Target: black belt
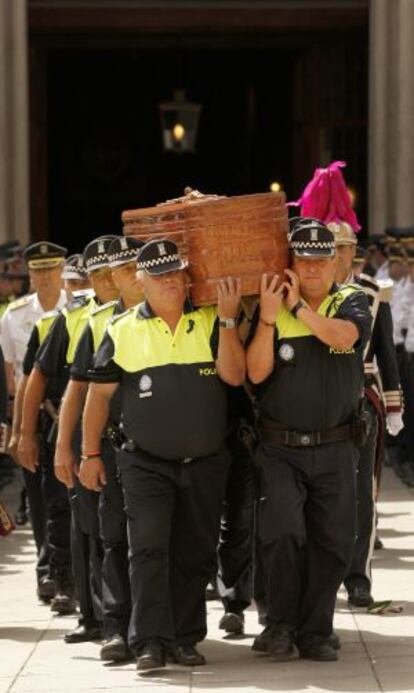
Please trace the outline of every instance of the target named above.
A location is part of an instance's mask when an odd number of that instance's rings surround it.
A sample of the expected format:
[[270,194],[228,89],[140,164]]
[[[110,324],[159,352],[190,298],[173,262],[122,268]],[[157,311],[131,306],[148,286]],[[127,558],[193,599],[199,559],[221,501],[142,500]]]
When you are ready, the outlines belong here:
[[281,430],[272,426],[267,422],[259,422],[259,432],[261,441],[267,443],[280,444],[293,447],[311,447],[323,444],[353,439],[354,435],[354,426],[348,424],[332,429],[325,431],[302,432],[293,430]]
[[[124,442],[122,446],[122,450],[133,453],[136,452],[143,452],[147,456],[152,458],[157,461],[161,459],[142,449],[135,441],[129,439]],[[189,457],[181,458],[169,460],[165,459],[161,461],[170,462],[177,462],[185,464],[190,462],[195,458]]]

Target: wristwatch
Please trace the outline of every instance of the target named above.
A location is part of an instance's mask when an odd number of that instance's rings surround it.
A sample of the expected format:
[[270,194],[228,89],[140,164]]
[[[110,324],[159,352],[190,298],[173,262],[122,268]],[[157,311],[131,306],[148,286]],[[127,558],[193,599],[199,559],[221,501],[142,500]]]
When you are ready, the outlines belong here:
[[235,328],[236,326],[236,319],[232,318],[222,319],[220,317],[219,322],[220,327],[226,328],[228,329]]

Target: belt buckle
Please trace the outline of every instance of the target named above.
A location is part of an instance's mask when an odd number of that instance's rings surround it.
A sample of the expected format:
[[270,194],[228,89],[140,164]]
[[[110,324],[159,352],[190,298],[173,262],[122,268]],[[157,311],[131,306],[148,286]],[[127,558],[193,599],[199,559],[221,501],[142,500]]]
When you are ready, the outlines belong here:
[[311,443],[311,434],[299,434],[299,438],[300,444],[302,447],[306,447],[310,445]]
[[188,457],[181,459],[181,463],[186,464],[190,463],[193,459],[194,458]]

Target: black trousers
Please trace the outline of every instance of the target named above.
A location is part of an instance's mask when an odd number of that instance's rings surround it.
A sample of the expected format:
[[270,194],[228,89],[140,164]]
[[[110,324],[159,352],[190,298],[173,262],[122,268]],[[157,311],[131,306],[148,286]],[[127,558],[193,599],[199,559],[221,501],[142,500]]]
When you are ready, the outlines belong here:
[[231,461],[227,480],[225,497],[220,526],[220,536],[218,548],[218,564],[217,587],[226,612],[233,612],[240,613],[250,605],[253,594],[253,539],[255,488],[254,483],[254,464],[251,454],[239,436],[239,428],[235,426],[226,441]]
[[378,431],[378,416],[374,406],[367,399],[366,406],[371,416],[371,428],[366,442],[360,451],[357,467],[356,487],[357,493],[357,515],[356,536],[351,559],[344,582],[348,591],[357,586],[362,586],[371,590],[371,564],[374,548],[376,528],[376,518],[374,472]]
[[127,637],[131,611],[131,598],[129,576],[129,566],[126,513],[124,507],[124,501],[116,459],[116,454],[112,447],[106,440],[102,442],[102,456],[105,466],[107,483],[100,494],[99,503],[99,518],[100,534],[103,547],[102,580],[102,609],[104,633],[105,637],[110,637],[116,634],[120,634]]
[[296,448],[260,444],[257,454],[257,462],[262,467],[265,497],[259,511],[259,529],[266,583],[267,615],[268,624],[282,630],[295,631],[299,647],[306,647],[312,642],[329,637],[333,628],[333,617],[337,591],[345,575],[354,543],[356,494],[355,472],[358,455],[352,442],[346,441],[310,448]]
[[42,432],[39,436],[39,465],[35,473],[24,470],[24,475],[28,496],[31,522],[38,554],[38,560],[36,569],[38,580],[45,575],[57,577],[71,571],[70,528],[70,508],[68,495],[66,487],[55,477],[53,464],[54,448],[47,441],[45,436]]
[[73,573],[79,605],[80,613],[79,624],[92,625],[102,620],[102,569],[103,551],[99,533],[98,511],[99,493],[85,489],[77,478],[74,487],[70,492],[71,512],[71,530],[72,564]]
[[396,464],[403,464],[409,462],[414,465],[414,455],[413,451],[414,445],[414,395],[413,391],[414,387],[414,368],[410,365],[412,360],[405,350],[404,345],[397,345],[396,350],[401,387],[403,392],[404,400],[404,404],[403,419],[404,427],[396,437],[389,437],[389,442],[392,447],[396,447],[397,455]]
[[46,506],[42,488],[42,473],[39,465],[34,473],[22,468],[24,483],[27,494],[30,518],[37,554],[36,573],[38,584],[42,578],[50,575],[50,571],[48,550],[46,538]]
[[132,649],[137,653],[145,642],[155,639],[167,646],[174,643],[195,644],[206,636],[205,588],[215,569],[220,518],[229,463],[228,452],[222,450],[216,454],[185,463],[156,459],[142,451],[134,453],[121,452],[118,458],[126,506],[130,552],[130,574],[132,598],[132,611],[129,641]]

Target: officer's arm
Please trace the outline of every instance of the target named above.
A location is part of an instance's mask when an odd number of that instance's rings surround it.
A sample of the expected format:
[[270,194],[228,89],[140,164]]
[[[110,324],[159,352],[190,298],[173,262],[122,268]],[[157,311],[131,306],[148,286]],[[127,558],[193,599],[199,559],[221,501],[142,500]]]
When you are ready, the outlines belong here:
[[3,317],[1,322],[2,326],[1,338],[1,342],[4,358],[8,391],[10,397],[15,396],[15,383],[13,363],[15,356],[14,342],[10,330],[10,311],[8,310]]
[[5,368],[7,384],[8,392],[10,397],[16,396],[15,395],[15,384],[14,371],[13,364],[9,362],[5,361]]
[[17,455],[17,447],[19,439],[21,426],[23,402],[28,379],[27,375],[23,374],[19,380],[14,402],[12,428],[11,437],[8,446],[8,451],[15,461],[19,462]]
[[239,386],[243,384],[246,376],[245,357],[245,353],[239,337],[237,327],[229,329],[221,327],[219,329],[219,338],[217,358],[215,363],[218,374],[223,381],[232,386]]
[[106,482],[104,466],[100,456],[102,435],[108,420],[110,411],[110,402],[121,381],[122,375],[121,368],[114,362],[114,343],[110,334],[107,331],[94,358],[93,367],[87,372],[91,381],[88,392],[83,418],[83,431],[82,442],[84,455],[98,454],[96,458],[82,461],[79,476],[81,483],[89,489],[100,490]]
[[87,395],[83,418],[82,440],[83,448],[83,454],[87,454],[100,452],[101,446],[101,438],[108,420],[110,411],[110,402],[120,383],[116,382],[114,383],[91,383]]
[[27,347],[22,366],[23,374],[18,383],[17,389],[14,402],[12,435],[9,444],[9,448],[12,455],[17,453],[17,447],[19,440],[22,418],[22,413],[24,398],[28,380],[34,365],[36,356],[40,343],[37,325],[34,325]]
[[302,308],[298,311],[297,316],[311,331],[319,340],[331,347],[342,350],[351,349],[360,338],[359,332],[357,326],[352,322],[340,319],[324,317],[307,308]]
[[278,286],[278,281],[279,277],[276,275],[268,282],[266,273],[261,279],[260,304],[254,316],[250,334],[247,341],[248,345],[247,352],[247,370],[250,381],[255,384],[263,382],[272,372],[274,365],[274,353],[276,318],[282,305],[283,295],[283,285]]
[[[245,361],[245,352],[238,333],[237,327],[229,328],[219,326],[218,347],[215,363],[217,371],[221,379],[229,385],[238,386],[242,385],[245,379],[246,370]],[[217,312],[219,319],[224,320],[232,319],[236,320],[239,310],[241,295],[241,280],[229,278],[218,282],[217,286],[218,292],[218,299]]]
[[41,404],[44,398],[48,380],[38,368],[34,368],[28,380],[24,395],[22,411],[22,418],[19,442],[18,447],[18,455],[20,464],[30,471],[35,472],[38,464],[38,456],[39,452],[36,431],[37,433],[38,419]]
[[79,340],[76,350],[73,363],[70,369],[70,379],[63,398],[60,411],[57,441],[57,458],[61,452],[72,450],[72,440],[77,425],[80,420],[86,397],[89,383],[87,374],[93,363],[93,355],[94,351],[92,334],[88,323],[85,328]]
[[68,488],[72,488],[74,484],[74,475],[78,462],[73,451],[72,444],[73,436],[81,416],[88,388],[88,383],[70,380],[66,388],[59,414],[58,432],[54,462],[54,468],[55,474],[58,480],[65,484]]
[[342,350],[350,349],[356,345],[363,349],[370,338],[372,319],[366,295],[360,291],[355,291],[344,300],[333,317],[324,317],[305,307],[301,308],[297,311],[297,316],[312,332],[318,339],[331,347]]
[[247,369],[249,380],[254,384],[258,384],[264,381],[272,372],[274,365],[274,348],[275,328],[275,324],[268,324],[258,321],[256,329],[247,349]]

